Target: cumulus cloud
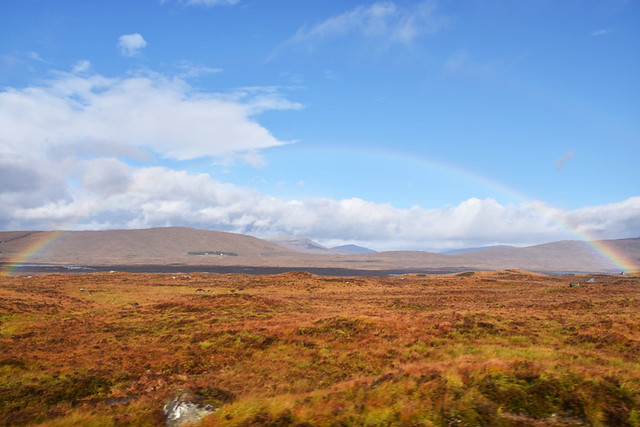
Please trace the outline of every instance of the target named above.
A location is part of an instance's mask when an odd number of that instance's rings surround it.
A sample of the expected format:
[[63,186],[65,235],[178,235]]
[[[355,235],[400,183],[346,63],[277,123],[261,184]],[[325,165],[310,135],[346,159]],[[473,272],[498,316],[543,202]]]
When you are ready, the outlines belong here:
[[88,75],[60,73],[57,78],[43,85],[19,89],[10,88],[0,93],[0,150],[8,153],[59,152],[77,147],[106,146],[120,147],[120,151],[145,149],[167,158],[182,160],[204,157],[254,156],[258,150],[284,144],[254,120],[254,116],[264,111],[301,108],[299,104],[288,101],[274,88],[243,90],[226,94],[197,91],[182,80],[155,74],[140,75],[127,78],[107,78],[96,74]]
[[331,17],[311,27],[304,27],[299,29],[296,34],[284,43],[281,48],[288,45],[311,45],[322,40],[355,35],[360,37],[380,39],[386,42],[406,44],[412,42],[421,35],[434,33],[441,29],[446,23],[446,18],[440,16],[435,13],[435,3],[429,2],[420,3],[412,7],[406,7],[400,6],[393,2],[377,2],[370,5],[357,7],[352,10],[336,16]]
[[142,36],[138,33],[131,34],[126,34],[119,37],[118,46],[122,54],[130,57],[138,55],[143,48],[147,46],[147,43]]
[[605,238],[610,238],[633,237],[640,236],[640,197],[633,197],[621,202],[598,206],[585,207],[566,213],[566,219],[567,223],[571,224],[578,233]]

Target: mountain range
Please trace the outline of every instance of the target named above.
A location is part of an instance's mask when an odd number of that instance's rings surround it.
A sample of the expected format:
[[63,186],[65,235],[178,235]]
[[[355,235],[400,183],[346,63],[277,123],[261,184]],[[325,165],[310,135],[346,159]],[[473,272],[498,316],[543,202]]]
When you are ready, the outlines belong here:
[[599,241],[596,245],[580,241],[561,241],[519,248],[509,247],[495,247],[454,254],[444,254],[416,251],[401,251],[356,253],[344,248],[328,249],[308,239],[282,238],[269,241],[241,234],[181,227],[167,227],[137,230],[74,231],[18,231],[0,232],[0,263],[9,264],[19,262],[62,265],[161,265],[194,266],[282,267],[299,269],[322,268],[373,271],[401,271],[428,272],[435,269],[480,270],[519,269],[546,272],[600,272],[619,273],[622,267],[593,248],[604,246],[609,254],[622,254],[640,270],[640,238]]

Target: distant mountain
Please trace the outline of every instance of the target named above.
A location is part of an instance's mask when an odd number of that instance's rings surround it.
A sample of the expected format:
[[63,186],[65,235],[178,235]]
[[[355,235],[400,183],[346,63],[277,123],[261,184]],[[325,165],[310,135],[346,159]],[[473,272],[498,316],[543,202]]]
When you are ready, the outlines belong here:
[[494,245],[490,246],[470,248],[465,248],[455,249],[443,251],[438,252],[438,253],[451,255],[465,253],[494,248],[514,248],[514,246],[506,245]]
[[283,247],[297,252],[306,253],[329,255],[346,254],[346,251],[330,249],[308,238],[303,237],[283,236],[277,236],[271,238],[265,239],[271,242]]
[[376,251],[357,245],[351,244],[347,244],[349,245],[342,245],[330,248],[334,250],[346,251],[354,253],[358,253],[363,254],[372,253],[376,252]]
[[306,237],[280,236],[268,238],[266,240],[286,248],[297,252],[330,255],[340,255],[359,254],[374,253],[375,251],[367,248],[352,244],[339,246],[328,248]]

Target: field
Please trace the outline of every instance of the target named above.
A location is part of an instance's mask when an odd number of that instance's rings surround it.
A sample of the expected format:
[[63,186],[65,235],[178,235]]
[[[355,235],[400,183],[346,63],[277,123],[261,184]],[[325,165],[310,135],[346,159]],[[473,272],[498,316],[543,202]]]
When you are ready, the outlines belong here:
[[511,270],[443,275],[341,278],[294,273],[267,276],[200,274],[150,274],[110,273],[0,277],[0,425],[95,426],[164,424],[163,404],[179,390],[189,390],[195,397],[219,409],[201,421],[204,426],[233,425],[411,425],[640,426],[640,280],[632,277],[596,275],[594,283],[584,283],[589,276],[549,276]]

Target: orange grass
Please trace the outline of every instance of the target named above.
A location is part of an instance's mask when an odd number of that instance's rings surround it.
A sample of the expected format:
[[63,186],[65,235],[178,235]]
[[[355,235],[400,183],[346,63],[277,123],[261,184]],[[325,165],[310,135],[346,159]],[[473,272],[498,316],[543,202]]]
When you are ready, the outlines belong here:
[[504,271],[446,275],[411,275],[383,278],[328,278],[299,272],[268,276],[197,274],[148,274],[108,273],[0,278],[0,425],[162,425],[162,406],[177,389],[189,389],[219,410],[202,421],[201,425],[549,425],[640,425],[640,281],[629,277],[597,275],[595,283],[569,289],[569,282],[583,282],[583,276],[548,276],[518,271]]

